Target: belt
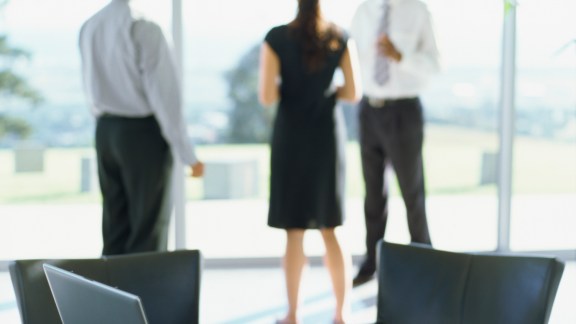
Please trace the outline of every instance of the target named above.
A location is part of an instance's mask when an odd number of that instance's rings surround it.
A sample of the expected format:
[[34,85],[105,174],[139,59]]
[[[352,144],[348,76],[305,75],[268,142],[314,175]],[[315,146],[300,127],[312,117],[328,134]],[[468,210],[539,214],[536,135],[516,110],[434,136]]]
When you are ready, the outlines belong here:
[[417,97],[408,98],[390,99],[384,98],[380,98],[366,97],[366,99],[369,105],[374,108],[381,108],[387,105],[396,104],[396,103],[414,101],[412,100],[417,100]]
[[153,114],[149,115],[139,116],[126,116],[108,113],[107,114],[106,112],[99,115],[98,118],[117,119],[121,119],[140,120],[144,120],[149,118],[153,118],[154,116]]

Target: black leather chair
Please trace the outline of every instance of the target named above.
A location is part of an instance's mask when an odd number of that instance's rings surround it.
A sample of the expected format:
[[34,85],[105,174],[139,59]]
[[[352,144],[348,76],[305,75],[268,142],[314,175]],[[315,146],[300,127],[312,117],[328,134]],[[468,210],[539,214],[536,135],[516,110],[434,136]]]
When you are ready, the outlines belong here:
[[42,264],[47,263],[131,293],[139,296],[142,301],[149,323],[168,324],[183,324],[198,323],[199,317],[200,282],[201,278],[202,258],[199,250],[181,250],[183,251],[144,253],[104,257],[96,259],[40,260],[20,260],[10,262],[9,269],[19,310],[23,324],[62,324],[43,270]]
[[426,245],[413,244],[403,245],[381,241],[379,245],[377,319],[377,323],[399,324],[543,324],[548,322],[554,300],[565,265],[555,258],[496,254],[497,253],[459,253],[436,250]]

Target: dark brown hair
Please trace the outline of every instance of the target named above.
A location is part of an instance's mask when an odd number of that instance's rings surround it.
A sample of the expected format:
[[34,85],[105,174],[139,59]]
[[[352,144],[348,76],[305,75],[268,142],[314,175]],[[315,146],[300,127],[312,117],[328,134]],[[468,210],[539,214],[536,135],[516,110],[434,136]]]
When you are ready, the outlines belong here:
[[298,11],[296,17],[289,25],[292,29],[296,37],[302,44],[304,63],[306,64],[309,71],[316,71],[322,67],[329,51],[333,51],[338,49],[340,45],[337,40],[337,36],[339,32],[336,26],[325,21],[322,17],[320,6],[320,0],[298,0]]

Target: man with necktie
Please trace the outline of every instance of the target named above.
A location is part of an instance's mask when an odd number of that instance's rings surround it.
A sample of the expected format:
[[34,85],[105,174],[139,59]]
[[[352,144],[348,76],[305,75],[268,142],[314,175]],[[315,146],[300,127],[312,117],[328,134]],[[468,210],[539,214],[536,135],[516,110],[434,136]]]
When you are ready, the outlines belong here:
[[373,279],[376,268],[376,243],[384,236],[387,220],[389,195],[385,169],[392,167],[395,172],[406,208],[408,226],[412,242],[431,244],[426,215],[424,173],[422,154],[423,138],[423,109],[419,96],[429,76],[440,71],[439,54],[428,7],[419,0],[366,0],[358,8],[352,21],[350,32],[357,45],[364,93],[364,97],[359,104],[360,147],[365,188],[364,207],[366,231],[366,255],[353,282],[354,287]]

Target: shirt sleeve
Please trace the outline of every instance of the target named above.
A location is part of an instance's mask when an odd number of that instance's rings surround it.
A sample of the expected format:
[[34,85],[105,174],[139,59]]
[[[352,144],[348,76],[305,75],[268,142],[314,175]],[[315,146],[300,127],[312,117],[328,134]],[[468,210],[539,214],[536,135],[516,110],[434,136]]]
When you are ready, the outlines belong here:
[[143,87],[149,104],[160,126],[162,134],[174,152],[184,164],[193,165],[198,161],[194,148],[187,134],[187,127],[183,116],[182,107],[181,87],[172,54],[167,42],[159,26],[152,22],[140,20],[134,23],[132,30],[133,39],[136,45],[140,72],[143,80]]
[[424,7],[422,13],[422,23],[418,31],[420,35],[419,37],[418,44],[414,52],[408,53],[402,53],[402,59],[398,66],[401,70],[408,71],[416,75],[426,76],[438,73],[440,70],[440,57],[430,13],[426,7]]
[[348,30],[351,38],[355,39],[355,40],[362,34],[360,28],[360,24],[362,20],[362,11],[363,7],[361,4],[356,10],[354,14],[349,27]]

